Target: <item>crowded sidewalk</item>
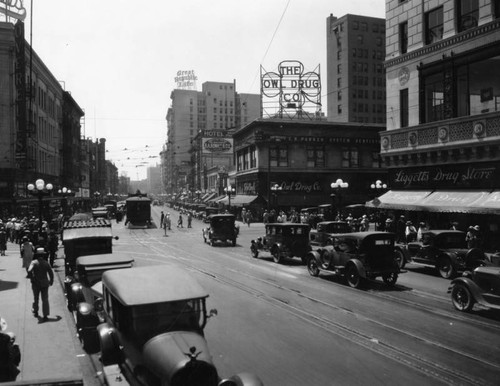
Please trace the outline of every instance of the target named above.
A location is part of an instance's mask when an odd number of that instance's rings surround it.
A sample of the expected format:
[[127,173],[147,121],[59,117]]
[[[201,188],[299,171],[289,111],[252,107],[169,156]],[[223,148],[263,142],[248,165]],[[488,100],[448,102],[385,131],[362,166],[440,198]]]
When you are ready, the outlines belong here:
[[8,242],[5,256],[0,256],[0,317],[6,321],[7,325],[6,332],[14,333],[21,352],[20,372],[14,384],[33,385],[44,384],[83,385],[83,378],[78,356],[78,342],[75,337],[76,333],[72,317],[67,309],[66,304],[60,272],[64,270],[64,259],[57,259],[54,268],[54,283],[49,289],[50,313],[47,320],[43,320],[41,316],[35,317],[32,312],[33,294],[30,281],[26,276],[26,271],[22,266],[22,260],[20,256],[20,247],[17,243]]

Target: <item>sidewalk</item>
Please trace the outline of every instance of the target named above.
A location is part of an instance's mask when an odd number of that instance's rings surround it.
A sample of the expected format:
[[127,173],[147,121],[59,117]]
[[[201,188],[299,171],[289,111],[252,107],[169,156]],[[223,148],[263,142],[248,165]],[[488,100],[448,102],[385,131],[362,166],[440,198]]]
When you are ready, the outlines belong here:
[[6,256],[0,256],[0,316],[5,319],[8,325],[7,331],[13,332],[16,336],[16,343],[20,346],[21,355],[20,372],[15,383],[2,383],[6,385],[11,384],[50,385],[54,384],[65,385],[83,385],[83,379],[79,361],[77,356],[74,337],[76,333],[71,315],[67,309],[63,288],[63,284],[57,272],[64,270],[64,261],[60,259],[56,260],[54,271],[54,285],[50,287],[49,292],[50,313],[48,321],[44,322],[40,319],[35,318],[31,312],[33,297],[30,282],[22,265],[18,245],[8,242]]

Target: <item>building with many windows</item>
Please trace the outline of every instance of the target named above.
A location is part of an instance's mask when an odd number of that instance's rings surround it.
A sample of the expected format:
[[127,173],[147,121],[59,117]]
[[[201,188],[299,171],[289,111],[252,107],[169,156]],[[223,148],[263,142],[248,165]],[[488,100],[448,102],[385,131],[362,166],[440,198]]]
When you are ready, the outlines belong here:
[[445,226],[451,220],[457,221],[462,229],[474,222],[482,222],[489,234],[500,234],[496,220],[489,217],[500,213],[500,79],[498,67],[500,60],[500,0],[438,0],[430,1],[402,0],[386,0],[386,25],[387,131],[381,134],[381,155],[389,171],[389,184],[393,191],[382,197],[376,206],[390,209],[413,210],[419,212],[436,226]]
[[327,19],[327,101],[328,105],[327,118],[330,121],[340,122],[385,123],[386,117],[386,92],[384,62],[385,58],[385,19],[348,14],[340,18],[330,15]]
[[173,90],[171,94],[172,103],[166,116],[168,128],[167,134],[168,140],[162,151],[162,172],[163,186],[166,193],[177,194],[182,190],[195,191],[208,189],[203,180],[203,171],[212,167],[225,167],[229,169],[232,159],[232,151],[226,151],[222,154],[201,151],[201,144],[206,142],[203,133],[219,132],[228,137],[228,131],[245,124],[260,116],[260,94],[240,94],[236,92],[236,82],[231,83],[219,82],[204,82],[202,86],[202,91],[177,89]]

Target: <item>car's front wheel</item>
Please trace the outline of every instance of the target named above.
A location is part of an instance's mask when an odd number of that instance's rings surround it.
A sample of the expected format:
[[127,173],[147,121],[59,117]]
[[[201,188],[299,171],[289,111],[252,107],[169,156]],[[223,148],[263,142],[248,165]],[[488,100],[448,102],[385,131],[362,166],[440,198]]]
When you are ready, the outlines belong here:
[[356,266],[353,264],[351,264],[347,267],[346,272],[346,280],[350,287],[355,288],[359,288],[361,285],[362,278],[361,277]]
[[398,274],[395,272],[387,274],[386,274],[382,276],[382,278],[385,284],[392,287],[395,286],[396,283],[398,278]]
[[281,254],[278,247],[274,247],[272,250],[273,261],[279,264],[282,260]]
[[453,278],[456,274],[456,270],[450,258],[448,257],[442,257],[438,259],[437,268],[439,273],[442,278],[449,279]]
[[258,258],[259,252],[258,253],[258,248],[254,245],[252,245],[251,248],[251,254],[253,258]]
[[395,259],[398,265],[399,269],[403,269],[406,263],[406,260],[404,255],[402,251],[398,250],[395,250],[394,255],[395,253]]
[[320,270],[316,261],[314,257],[310,257],[307,262],[307,268],[310,275],[315,277],[319,276]]
[[469,289],[466,285],[460,283],[456,283],[452,288],[451,295],[452,303],[455,308],[460,311],[468,312],[472,310],[474,304],[474,300],[471,293]]

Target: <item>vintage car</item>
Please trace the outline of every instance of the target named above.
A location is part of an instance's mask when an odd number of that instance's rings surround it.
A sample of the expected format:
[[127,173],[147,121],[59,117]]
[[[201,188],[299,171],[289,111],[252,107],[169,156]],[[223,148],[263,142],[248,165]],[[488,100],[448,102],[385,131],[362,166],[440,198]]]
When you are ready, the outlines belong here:
[[84,349],[90,352],[96,352],[99,346],[97,331],[97,326],[104,321],[102,313],[102,286],[101,281],[103,273],[108,270],[130,268],[133,266],[134,258],[109,253],[105,254],[78,257],[76,261],[76,269],[73,276],[66,276],[65,281],[65,287],[68,309],[72,312],[75,319],[78,337],[82,343]]
[[108,219],[99,218],[98,219],[82,220],[72,220],[66,221],[63,225],[62,240],[64,248],[65,258],[65,274],[71,276],[74,274],[76,266],[76,259],[80,256],[95,255],[99,254],[112,253],[112,239],[119,240],[118,236],[113,237],[111,223]]
[[250,248],[252,257],[258,258],[260,253],[265,252],[269,252],[272,256],[275,263],[280,263],[285,258],[300,257],[305,264],[306,254],[310,251],[309,238],[310,226],[305,224],[291,223],[269,223],[265,225],[265,236],[252,240]]
[[473,248],[471,249],[467,248],[464,232],[456,230],[430,230],[422,232],[422,241],[412,242],[405,244],[399,244],[395,246],[397,256],[400,266],[404,266],[408,262],[420,264],[435,267],[441,277],[448,279],[455,277],[460,271],[471,270],[488,262],[488,258],[481,249]]
[[448,290],[451,295],[452,304],[457,310],[467,312],[471,311],[476,303],[484,307],[495,309],[500,309],[500,268],[491,266],[478,267],[472,271],[465,271],[463,276],[453,279]]
[[311,229],[309,234],[310,246],[318,246],[333,245],[334,235],[336,234],[351,233],[351,228],[347,222],[343,221],[325,221],[318,223],[316,229]]
[[357,288],[363,285],[366,280],[381,277],[386,284],[392,286],[396,284],[400,270],[395,258],[394,247],[394,233],[370,231],[372,232],[358,232],[334,235],[334,245],[327,245],[309,253],[307,257],[307,268],[311,276],[318,276],[321,271],[331,272],[345,278],[350,287]]
[[204,210],[204,212],[201,217],[204,223],[209,223],[210,220],[209,219],[211,215],[214,215],[219,213],[219,208],[213,207],[206,207]]
[[239,227],[235,223],[236,219],[234,215],[230,214],[215,214],[209,216],[208,221],[208,226],[202,229],[202,233],[205,244],[208,242],[212,246],[214,246],[216,242],[220,242],[224,243],[229,242],[234,246],[236,246],[236,240],[239,233]]
[[227,379],[221,379],[213,362],[204,333],[204,328],[209,317],[217,314],[216,309],[207,314],[206,301],[208,294],[191,275],[182,269],[166,265],[108,271],[104,273],[102,282],[104,315],[107,321],[98,327],[104,376],[108,384],[114,384],[115,379],[120,379],[120,385],[128,384],[186,386],[194,385],[215,386],[257,386],[263,384],[257,376],[247,373],[241,373]]

